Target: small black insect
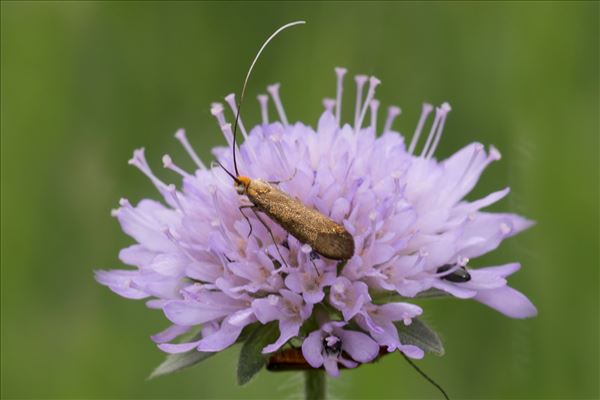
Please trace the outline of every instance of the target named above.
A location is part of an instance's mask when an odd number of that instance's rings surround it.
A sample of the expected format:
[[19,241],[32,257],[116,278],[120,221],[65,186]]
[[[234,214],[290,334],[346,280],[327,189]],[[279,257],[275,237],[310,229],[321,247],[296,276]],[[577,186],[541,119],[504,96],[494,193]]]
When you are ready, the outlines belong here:
[[328,338],[324,338],[322,342],[323,347],[325,350],[327,354],[334,355],[338,355],[341,353],[342,349],[342,345],[341,340],[334,341],[331,345],[329,340],[328,342]]
[[[441,279],[456,283],[462,283],[470,281],[471,277],[469,273],[465,267],[462,266],[449,274],[442,276]],[[456,266],[451,264],[447,264],[442,266],[437,269],[437,273],[443,273],[455,267]]]

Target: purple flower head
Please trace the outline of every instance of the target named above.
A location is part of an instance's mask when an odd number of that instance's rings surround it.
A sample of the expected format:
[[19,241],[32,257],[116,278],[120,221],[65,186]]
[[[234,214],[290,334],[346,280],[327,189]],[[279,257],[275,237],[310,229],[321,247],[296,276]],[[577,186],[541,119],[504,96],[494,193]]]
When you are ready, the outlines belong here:
[[[161,310],[172,325],[151,338],[167,353],[194,351],[218,352],[239,341],[244,329],[255,329],[276,320],[279,337],[261,350],[265,353],[274,353],[294,340],[303,340],[302,351],[309,364],[316,368],[324,366],[331,375],[338,375],[338,364],[348,367],[373,360],[382,348],[389,352],[398,350],[413,358],[423,357],[423,350],[412,343],[402,343],[401,327],[409,327],[424,310],[406,301],[427,292],[442,292],[460,299],[473,299],[516,319],[536,315],[536,309],[524,295],[507,285],[506,277],[520,269],[517,263],[494,267],[473,268],[470,261],[495,249],[504,240],[529,227],[533,223],[515,214],[480,211],[508,195],[508,187],[471,202],[464,200],[488,165],[501,158],[498,150],[477,143],[469,144],[444,161],[433,158],[451,107],[446,102],[437,108],[425,103],[410,144],[392,126],[401,109],[390,107],[382,124],[378,118],[379,102],[374,98],[379,79],[356,76],[357,91],[353,124],[342,124],[342,100],[345,69],[336,68],[337,88],[334,98],[323,101],[325,109],[315,128],[300,122],[290,123],[279,95],[279,85],[268,86],[268,95],[259,95],[262,122],[248,131],[240,118],[239,129],[244,142],[238,144],[237,166],[243,175],[276,185],[280,190],[343,226],[354,239],[355,254],[343,263],[315,253],[310,244],[301,242],[259,210],[244,208],[252,205],[247,197],[238,193],[230,177],[219,167],[207,166],[193,149],[182,129],[174,135],[197,166],[195,171],[184,171],[166,154],[162,165],[181,177],[181,187],[164,183],[147,164],[143,149],[136,150],[130,163],[140,169],[158,189],[162,201],[144,199],[134,206],[124,198],[113,214],[136,243],[120,252],[120,259],[131,269],[96,272],[96,280],[123,297],[147,300],[148,307]],[[227,117],[224,105],[215,102],[211,109],[228,145],[213,149],[213,156],[232,171],[233,132],[228,119],[238,111],[234,95],[225,98],[232,112]],[[178,337],[201,326],[197,337],[183,341]],[[276,118],[269,114],[269,100],[274,104]]]

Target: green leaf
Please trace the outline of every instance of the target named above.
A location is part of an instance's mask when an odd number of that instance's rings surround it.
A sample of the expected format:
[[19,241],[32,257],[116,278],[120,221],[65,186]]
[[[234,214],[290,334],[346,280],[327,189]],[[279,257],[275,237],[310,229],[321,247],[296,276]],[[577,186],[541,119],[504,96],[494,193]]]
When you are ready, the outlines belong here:
[[440,338],[437,333],[428,326],[422,321],[414,317],[411,324],[407,326],[401,320],[394,323],[396,327],[402,344],[410,344],[418,347],[427,352],[442,356],[445,352]]
[[195,349],[185,353],[173,354],[168,355],[164,362],[159,365],[151,374],[148,379],[152,379],[156,377],[173,373],[192,366],[216,354],[212,352],[200,352]]
[[262,354],[262,349],[276,340],[278,336],[278,326],[276,320],[266,325],[258,325],[249,335],[245,341],[240,352],[237,373],[238,384],[243,385],[250,381],[265,365],[267,360],[270,355],[266,355]]

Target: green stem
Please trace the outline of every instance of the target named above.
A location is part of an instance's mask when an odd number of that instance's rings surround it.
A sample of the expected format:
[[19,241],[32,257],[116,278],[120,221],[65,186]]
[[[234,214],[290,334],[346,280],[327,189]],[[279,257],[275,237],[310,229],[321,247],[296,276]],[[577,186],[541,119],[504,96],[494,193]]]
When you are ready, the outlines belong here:
[[304,372],[305,376],[305,400],[326,400],[326,375],[324,369],[311,369]]

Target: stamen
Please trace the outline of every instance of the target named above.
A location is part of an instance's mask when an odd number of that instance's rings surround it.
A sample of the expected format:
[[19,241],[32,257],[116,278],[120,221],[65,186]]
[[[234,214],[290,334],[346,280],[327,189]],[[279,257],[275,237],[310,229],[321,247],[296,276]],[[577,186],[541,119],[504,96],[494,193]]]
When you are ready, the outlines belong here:
[[226,124],[226,121],[224,115],[224,109],[222,104],[220,103],[213,103],[212,102],[210,111],[213,116],[215,116],[218,122],[219,126],[222,126]]
[[453,188],[455,189],[460,186],[460,185],[464,179],[466,177],[479,153],[484,149],[483,145],[477,143],[474,147],[473,153],[470,159],[468,164],[460,178],[456,183],[455,187]]
[[151,169],[146,161],[144,153],[144,148],[140,148],[135,150],[132,158],[127,162],[131,165],[136,167],[149,178],[161,193],[165,191],[167,185],[154,175]]
[[366,75],[355,75],[355,80],[357,88],[356,94],[355,111],[354,126],[356,132],[359,129],[358,124],[362,107],[362,94],[364,86],[368,78]]
[[386,121],[384,128],[383,133],[390,132],[392,127],[392,125],[396,117],[401,114],[401,110],[399,107],[395,106],[390,106],[389,108],[388,106],[388,111]]
[[376,87],[382,82],[375,77],[369,77],[369,87],[365,102],[364,102],[357,125],[355,125],[355,132],[361,129],[362,123],[366,115],[367,109],[374,97]]
[[230,123],[226,123],[220,127],[229,147],[233,146],[233,136],[232,127]]
[[191,175],[179,167],[175,164],[173,162],[171,158],[168,154],[165,154],[162,159],[163,165],[163,167],[171,170],[179,174],[183,177],[190,177]]
[[374,99],[373,99],[370,104],[371,120],[371,130],[372,128],[374,134],[376,134],[377,122],[377,115],[378,109],[380,104],[378,100]]
[[280,119],[284,126],[289,125],[279,94],[279,90],[280,84],[279,83],[267,86],[267,91],[272,95],[273,101],[278,112],[280,117]]
[[181,143],[186,151],[195,163],[199,168],[205,170],[206,167],[201,160],[190,144],[186,137],[184,129],[178,129],[174,136]]
[[263,124],[265,125],[269,123],[268,112],[268,96],[264,94],[261,94],[257,96],[257,98],[260,104],[261,109],[262,123]]
[[429,115],[433,109],[432,105],[428,103],[423,103],[421,115],[414,134],[413,135],[410,145],[408,150],[409,154],[413,154],[413,152],[417,144],[423,127]]
[[177,190],[175,185],[170,183],[167,187],[168,192],[170,193],[174,201],[177,205],[180,211],[184,214],[185,214],[185,210],[179,198]]
[[334,99],[326,98],[324,99],[323,100],[323,105],[324,107],[326,112],[330,112],[333,113],[333,108],[334,108],[336,103]]
[[448,112],[451,111],[450,105],[446,102],[442,104],[441,109],[442,114],[441,116],[441,120],[437,129],[436,135],[430,150],[426,156],[426,159],[430,159],[435,151],[436,149],[442,134]]
[[428,152],[429,148],[430,145],[436,133],[442,117],[442,111],[441,107],[436,107],[436,111],[435,118],[429,133],[425,144],[420,155],[420,157],[424,157],[424,155]]
[[347,72],[347,69],[338,67],[336,67],[335,70],[337,77],[336,103],[336,110],[335,114],[338,127],[340,126],[341,116],[342,104],[343,82],[344,76]]
[[493,161],[497,161],[501,159],[501,154],[499,150],[495,147],[492,145],[490,148],[488,158],[488,160]]
[[[235,100],[235,93],[231,93],[225,97],[225,101],[227,102],[230,107],[235,118],[238,112],[238,109],[237,104]],[[246,140],[248,137],[247,132],[243,124],[241,116],[241,114],[238,119],[238,125],[242,134]]]
[[170,228],[166,228],[164,229],[163,230],[163,234],[176,246],[191,260],[201,262],[201,260],[200,260],[191,253],[182,245],[181,241],[177,239]]

